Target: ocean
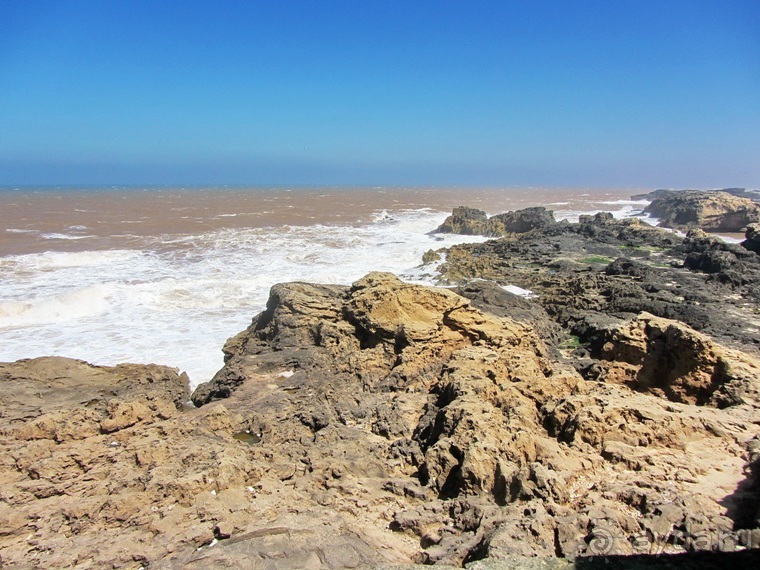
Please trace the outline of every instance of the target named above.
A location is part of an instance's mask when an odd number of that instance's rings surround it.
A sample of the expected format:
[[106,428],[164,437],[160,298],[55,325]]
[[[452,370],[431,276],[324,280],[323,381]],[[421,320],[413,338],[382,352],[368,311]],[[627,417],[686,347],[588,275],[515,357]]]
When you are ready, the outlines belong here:
[[431,234],[456,205],[479,207],[490,215],[539,204],[555,211],[555,218],[576,221],[580,214],[610,211],[617,217],[638,216],[647,202],[629,200],[642,189],[464,188],[371,187],[137,188],[108,187],[104,188],[0,188],[0,362],[46,355],[67,356],[106,366],[126,362],[166,364],[188,373],[192,387],[211,378],[223,363],[221,349],[226,339],[244,329],[265,306],[270,287],[277,282],[302,281],[348,285],[372,270],[389,271],[411,282],[434,284],[436,266],[421,266],[423,252],[459,243],[485,240],[481,237]]

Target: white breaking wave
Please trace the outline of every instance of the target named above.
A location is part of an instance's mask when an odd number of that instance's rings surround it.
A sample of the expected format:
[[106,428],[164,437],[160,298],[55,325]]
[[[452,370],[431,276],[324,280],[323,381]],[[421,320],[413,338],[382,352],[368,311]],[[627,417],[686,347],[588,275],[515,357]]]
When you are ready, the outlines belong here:
[[56,240],[76,240],[87,239],[95,237],[91,235],[77,235],[54,233],[44,233],[39,236],[45,239]]
[[619,200],[607,200],[595,202],[599,204],[612,205],[622,205],[620,206],[637,205],[643,207],[647,206],[651,201],[646,199],[636,200],[617,199]]
[[274,228],[228,229],[197,235],[146,238],[141,250],[50,252],[0,258],[3,285],[0,300],[0,361],[52,354],[81,358],[104,365],[127,361],[163,363],[188,371],[193,386],[209,379],[223,365],[221,349],[226,339],[246,327],[254,315],[264,309],[270,287],[277,282],[302,281],[348,285],[373,270],[390,271],[400,275],[414,270],[426,250],[464,241],[483,241],[483,237],[431,236],[426,233],[441,223],[446,214],[425,210],[411,210],[389,214],[381,212],[374,215],[375,222],[357,226],[285,226]]
[[506,285],[501,288],[515,295],[521,296],[527,298],[534,298],[538,296],[531,291],[532,290],[525,289],[518,286],[512,285]]
[[50,297],[36,298],[26,301],[12,301],[0,302],[0,329],[12,327],[24,327],[32,325],[51,325],[98,314],[108,310],[108,296],[114,292],[114,286],[110,284],[96,285]]

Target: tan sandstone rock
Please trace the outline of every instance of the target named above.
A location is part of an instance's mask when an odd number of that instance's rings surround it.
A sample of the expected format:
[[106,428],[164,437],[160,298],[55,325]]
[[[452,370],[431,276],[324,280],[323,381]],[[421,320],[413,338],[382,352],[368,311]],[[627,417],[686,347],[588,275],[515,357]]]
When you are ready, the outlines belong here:
[[[275,285],[266,311],[225,345],[226,366],[193,396],[201,408],[185,409],[186,383],[175,371],[155,366],[103,368],[61,358],[0,365],[4,404],[0,425],[0,558],[8,566],[198,568],[380,567],[417,562],[459,565],[483,555],[507,561],[516,555],[564,556],[631,554],[638,536],[661,537],[691,529],[739,537],[733,525],[756,498],[748,483],[760,430],[753,398],[720,401],[727,408],[691,405],[686,396],[703,389],[702,374],[721,358],[744,372],[733,374],[742,387],[757,365],[753,359],[645,314],[615,330],[604,353],[641,369],[661,346],[694,353],[666,379],[684,402],[668,401],[665,384],[629,387],[615,378],[629,378],[609,367],[609,382],[588,381],[549,352],[523,312],[518,319],[482,311],[455,292],[404,283],[391,275],[374,273],[347,287],[295,284]],[[674,327],[672,345],[656,340]],[[667,549],[684,551],[690,545],[667,543]]]

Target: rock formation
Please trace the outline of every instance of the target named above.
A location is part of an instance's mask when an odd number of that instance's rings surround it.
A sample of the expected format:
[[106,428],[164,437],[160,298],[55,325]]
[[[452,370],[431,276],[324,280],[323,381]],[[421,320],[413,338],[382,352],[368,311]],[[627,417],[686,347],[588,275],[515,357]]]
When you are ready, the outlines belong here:
[[[632,195],[630,200],[645,200],[652,201],[670,194],[681,192],[704,192],[704,190],[685,190],[663,189],[658,189],[651,192],[642,194]],[[736,187],[719,189],[718,191],[740,197],[748,198],[754,201],[760,201],[760,191],[756,190],[747,190],[746,188]]]
[[680,191],[665,193],[655,199],[646,207],[645,212],[661,220],[659,226],[680,229],[697,227],[706,231],[723,232],[744,232],[749,224],[760,222],[760,205],[748,198],[735,196],[725,192]]
[[547,210],[543,207],[535,207],[488,217],[484,211],[467,207],[459,207],[454,209],[452,213],[433,233],[453,233],[467,235],[481,235],[489,237],[497,237],[512,234],[520,234],[536,229],[556,224],[552,212]]
[[564,222],[526,233],[475,244],[459,244],[445,250],[445,262],[439,268],[442,284],[459,284],[475,279],[487,279],[503,285],[515,285],[537,294],[537,301],[558,324],[586,342],[597,323],[629,318],[642,312],[677,320],[730,344],[746,347],[760,346],[760,320],[755,309],[760,298],[760,256],[738,245],[729,244],[698,230],[691,231],[685,238],[670,232],[650,226],[637,219],[614,220],[611,215],[603,213],[581,219],[576,225]]
[[[482,557],[497,558],[509,555],[575,556],[635,552],[632,536],[658,536],[694,527],[735,534],[735,540],[751,541],[753,534],[735,529],[731,511],[718,503],[736,503],[737,513],[750,498],[734,494],[735,486],[744,480],[748,446],[759,429],[754,423],[759,365],[754,358],[719,346],[680,324],[644,315],[617,327],[620,340],[599,357],[607,365],[608,382],[583,380],[566,362],[551,358],[549,348],[534,331],[543,311],[518,312],[513,294],[474,284],[459,291],[474,297],[472,302],[451,292],[404,284],[388,274],[371,274],[349,289],[301,284],[276,285],[266,311],[225,347],[227,365],[208,386],[199,387],[194,396],[199,405],[225,395],[244,403],[262,434],[262,446],[274,445],[280,454],[309,457],[307,472],[292,477],[318,480],[337,478],[345,484],[358,481],[376,493],[364,516],[395,495],[396,507],[385,511],[393,531],[419,539],[417,561],[459,564]],[[683,356],[683,365],[655,386],[636,384],[611,366],[627,353],[632,377],[639,365],[641,382],[667,368],[668,349]],[[721,368],[728,358],[736,367],[716,380],[721,387],[704,387],[703,370]],[[657,334],[642,339],[635,331],[648,331],[656,325],[674,339],[664,352]],[[352,455],[349,449],[372,449],[368,457]],[[671,392],[693,405],[672,403]],[[613,545],[598,544],[609,532]],[[277,376],[293,369],[293,376]]]

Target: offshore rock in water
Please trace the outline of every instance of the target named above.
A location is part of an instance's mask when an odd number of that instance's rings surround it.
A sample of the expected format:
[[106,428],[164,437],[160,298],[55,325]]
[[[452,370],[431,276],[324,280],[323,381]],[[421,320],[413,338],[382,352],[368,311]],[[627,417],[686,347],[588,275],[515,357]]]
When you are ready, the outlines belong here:
[[454,209],[452,213],[433,233],[453,233],[467,235],[481,235],[489,237],[497,237],[512,234],[519,234],[528,232],[534,229],[547,227],[557,223],[553,216],[553,212],[543,207],[534,207],[496,215],[488,218],[485,212],[477,209],[466,207],[459,207]]
[[749,224],[760,222],[760,205],[749,198],[737,196],[724,192],[679,191],[681,192],[667,192],[657,197],[646,207],[645,212],[661,220],[659,225],[663,227],[682,229],[697,227],[706,231],[729,232],[744,232]]
[[[752,398],[725,400],[726,408],[673,403],[653,390],[640,392],[622,383],[586,380],[557,354],[547,314],[538,304],[479,283],[461,289],[471,300],[450,290],[406,284],[389,274],[372,273],[348,287],[293,283],[274,285],[265,311],[225,345],[226,364],[210,384],[199,386],[192,399],[202,407],[179,412],[173,396],[178,379],[157,382],[167,395],[151,391],[157,375],[150,367],[136,373],[155,379],[142,390],[120,393],[118,376],[103,373],[104,391],[61,379],[63,398],[31,415],[20,400],[9,407],[21,410],[0,418],[2,516],[7,522],[0,544],[3,563],[21,565],[33,557],[40,565],[61,567],[148,566],[152,568],[267,567],[372,567],[420,562],[461,565],[482,558],[511,560],[514,556],[577,557],[635,553],[644,536],[653,543],[693,531],[751,543],[757,520],[757,493],[752,473],[758,439],[757,409]],[[78,438],[55,440],[55,429],[29,439],[23,430],[36,414],[62,414],[86,426]],[[37,381],[24,362],[0,367],[3,380],[34,386]],[[650,353],[663,349],[653,336],[643,340],[631,332],[620,346]],[[678,371],[667,381],[680,388],[690,373]],[[62,375],[52,366],[44,375],[46,383]],[[670,542],[666,547],[682,551],[694,545]],[[240,433],[255,434],[256,442],[236,440]],[[756,386],[757,378],[750,375],[742,386]],[[703,347],[727,358],[715,344]],[[748,366],[758,362],[743,354]]]

